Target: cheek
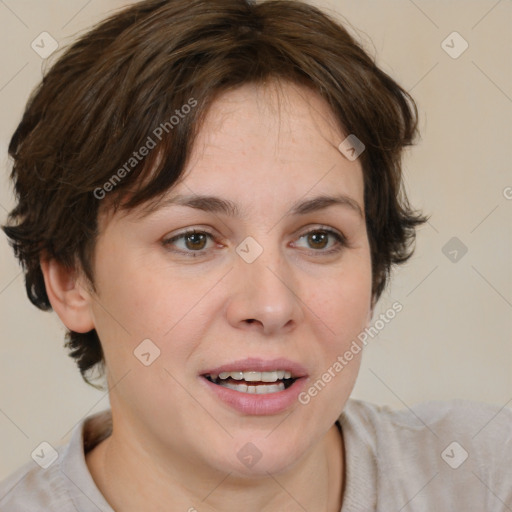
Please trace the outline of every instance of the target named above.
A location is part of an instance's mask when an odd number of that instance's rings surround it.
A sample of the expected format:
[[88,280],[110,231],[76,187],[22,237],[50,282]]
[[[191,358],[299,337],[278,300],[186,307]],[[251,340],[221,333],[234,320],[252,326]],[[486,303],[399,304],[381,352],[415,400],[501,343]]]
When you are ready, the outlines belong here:
[[[204,322],[198,322],[197,317],[207,303],[200,300],[214,283],[209,280],[201,280],[179,277],[168,269],[145,263],[123,260],[118,266],[104,259],[104,263],[97,273],[97,283],[98,299],[92,303],[96,329],[101,340],[108,368],[116,375],[121,375],[129,370],[138,372],[144,369],[137,355],[150,353],[150,360],[156,357],[155,364],[151,363],[152,370],[159,366],[170,369],[183,364],[197,345],[196,340],[200,340]],[[146,372],[149,376],[155,372]]]
[[[372,284],[370,259],[363,256],[353,265],[345,265],[341,271],[324,282],[324,287],[311,296],[312,310],[316,313],[318,322],[329,335],[329,345],[332,350],[340,350],[363,330],[367,324],[371,306],[371,290]],[[312,288],[316,283],[310,282]]]
[[311,309],[319,312],[314,323],[316,330],[315,337],[320,342],[312,357],[317,359],[316,364],[317,372],[310,377],[307,387],[299,397],[299,403],[311,412],[311,423],[315,424],[320,421],[330,424],[337,419],[355,384],[360,367],[364,347],[357,337],[364,330],[368,321],[371,302],[371,265],[363,257],[355,264],[344,268],[330,283],[324,294],[318,293],[311,299],[314,305]]
[[155,277],[143,267],[136,269],[123,258],[109,258],[104,255],[97,258],[98,264],[95,272],[97,296],[92,304],[95,327],[101,342],[108,368],[115,374],[132,369],[135,363],[140,364],[133,353],[143,340],[156,338],[155,334],[163,329],[166,318],[163,311],[164,306],[156,293],[158,289]]

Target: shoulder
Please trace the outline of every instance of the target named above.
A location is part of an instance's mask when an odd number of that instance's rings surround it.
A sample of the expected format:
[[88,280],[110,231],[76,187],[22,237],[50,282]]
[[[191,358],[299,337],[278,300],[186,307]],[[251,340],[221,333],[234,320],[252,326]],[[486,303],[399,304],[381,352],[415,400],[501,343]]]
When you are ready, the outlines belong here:
[[382,406],[358,400],[349,400],[339,422],[347,428],[357,429],[360,436],[376,448],[380,444],[403,445],[421,441],[426,446],[441,446],[449,440],[455,441],[463,447],[463,442],[474,450],[473,456],[489,456],[494,453],[497,458],[505,454],[512,456],[512,410],[504,407],[464,400],[436,401],[423,402],[410,407],[394,410],[387,406]]
[[397,410],[357,400],[349,400],[340,418],[340,422],[347,441],[346,449],[349,459],[359,460],[363,452],[379,486],[381,496],[401,496],[393,506],[404,505],[414,494],[414,489],[422,491],[415,500],[431,507],[448,506],[454,503],[468,504],[467,510],[473,510],[472,506],[478,506],[480,510],[503,510],[504,503],[512,503],[512,477],[510,470],[512,459],[512,412],[509,408],[463,400],[431,401]]
[[388,406],[383,406],[359,400],[350,399],[347,403],[341,418],[342,421],[365,423],[369,426],[385,428],[391,427],[395,429],[417,431],[427,426],[434,427],[442,431],[448,429],[452,432],[468,432],[476,436],[479,432],[488,429],[494,433],[500,433],[511,438],[512,409],[504,407],[465,400],[433,401],[422,402],[413,406],[400,409],[393,409]]
[[17,512],[53,512],[76,511],[113,512],[96,486],[88,469],[85,459],[85,452],[93,447],[110,434],[112,424],[110,411],[106,410],[88,417],[75,426],[73,433],[69,442],[55,449],[47,443],[41,445],[33,455],[34,460],[22,467],[0,483],[0,511]]
[[53,511],[70,509],[73,505],[69,501],[65,486],[59,470],[59,462],[58,460],[45,469],[33,462],[27,463],[0,483],[0,510],[5,510],[11,512],[25,512],[40,511],[43,504],[45,505],[44,510]]

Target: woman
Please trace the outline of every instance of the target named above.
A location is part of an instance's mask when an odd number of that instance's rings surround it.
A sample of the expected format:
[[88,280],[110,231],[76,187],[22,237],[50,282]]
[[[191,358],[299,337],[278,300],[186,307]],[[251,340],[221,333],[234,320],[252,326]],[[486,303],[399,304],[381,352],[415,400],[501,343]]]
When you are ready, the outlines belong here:
[[511,459],[510,413],[502,411],[478,437],[470,427],[494,409],[465,403],[426,404],[406,414],[349,399],[359,370],[365,329],[371,324],[373,309],[386,286],[391,266],[409,259],[415,227],[425,221],[400,194],[402,149],[414,141],[417,109],[409,95],[377,66],[341,25],[307,4],[294,1],[271,1],[255,4],[240,0],[152,0],[140,2],[98,25],[70,48],[50,70],[30,102],[9,146],[18,203],[5,230],[25,268],[29,299],[43,309],[54,309],[67,328],[70,351],[86,381],[95,369],[105,370],[112,410],[85,419],[75,430],[71,442],[57,451],[46,445],[33,457],[40,466],[26,466],[0,486],[1,510],[158,511],[247,511],[503,510],[512,499],[510,480],[503,477]]

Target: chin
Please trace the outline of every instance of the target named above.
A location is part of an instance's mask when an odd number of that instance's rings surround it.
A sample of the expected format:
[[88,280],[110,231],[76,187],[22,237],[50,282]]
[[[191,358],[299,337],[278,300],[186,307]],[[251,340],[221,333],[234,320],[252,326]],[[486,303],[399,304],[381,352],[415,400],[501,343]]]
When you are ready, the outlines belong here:
[[[267,478],[271,474],[277,474],[285,472],[296,464],[302,457],[307,449],[300,441],[293,438],[293,435],[284,437],[285,429],[280,437],[276,432],[265,439],[266,433],[262,436],[261,432],[253,436],[243,435],[231,440],[223,454],[219,453],[217,464],[219,469],[230,472],[235,476],[242,478],[255,478],[262,477]],[[228,457],[225,456],[228,451]],[[274,439],[270,438],[274,435]]]
[[230,467],[224,469],[230,471],[233,477],[242,479],[269,478],[269,475],[278,475],[286,472],[293,467],[298,460],[300,455],[295,452],[294,453],[290,453],[288,459],[278,458],[274,456],[264,456],[256,463],[252,466],[245,466],[238,461],[231,461]]

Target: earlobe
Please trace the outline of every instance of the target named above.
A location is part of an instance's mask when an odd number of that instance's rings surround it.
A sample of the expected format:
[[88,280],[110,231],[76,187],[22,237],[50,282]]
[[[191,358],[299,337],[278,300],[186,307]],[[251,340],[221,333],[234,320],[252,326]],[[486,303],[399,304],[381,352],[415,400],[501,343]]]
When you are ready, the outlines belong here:
[[95,328],[90,306],[91,296],[82,284],[78,272],[74,269],[66,267],[60,263],[53,259],[41,259],[41,268],[43,273],[47,294],[52,307],[66,327],[72,331],[82,333],[88,332]]

